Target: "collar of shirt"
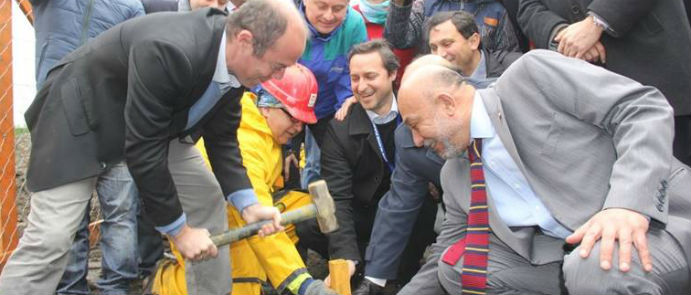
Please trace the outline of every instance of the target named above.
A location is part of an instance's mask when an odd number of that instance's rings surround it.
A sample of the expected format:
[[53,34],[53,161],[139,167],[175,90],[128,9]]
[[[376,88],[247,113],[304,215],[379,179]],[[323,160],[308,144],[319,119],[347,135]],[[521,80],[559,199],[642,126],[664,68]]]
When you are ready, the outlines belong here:
[[224,29],[221,40],[220,47],[216,67],[214,74],[212,78],[213,81],[225,86],[229,86],[232,88],[237,88],[242,87],[240,83],[234,75],[230,74],[227,67],[226,58],[226,33]]
[[469,78],[471,79],[478,80],[483,80],[487,78],[486,61],[484,53],[481,49],[480,51],[481,55],[481,58],[476,68]]
[[366,112],[368,116],[373,123],[378,125],[385,124],[392,121],[393,120],[395,120],[398,115],[398,113],[397,102],[395,97],[392,93],[392,100],[391,109],[386,113],[384,115],[380,115],[370,110],[366,110]]
[[485,107],[480,95],[476,92],[473,99],[473,105],[471,113],[470,128],[470,134],[471,140],[475,138],[490,138],[494,137],[496,133]]

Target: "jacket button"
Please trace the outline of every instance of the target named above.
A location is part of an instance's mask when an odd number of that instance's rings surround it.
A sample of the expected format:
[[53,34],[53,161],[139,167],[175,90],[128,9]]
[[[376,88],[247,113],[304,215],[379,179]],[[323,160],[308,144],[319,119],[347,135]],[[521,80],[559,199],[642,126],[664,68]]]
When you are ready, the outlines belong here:
[[581,11],[579,7],[575,5],[574,5],[570,8],[572,8],[572,13],[575,15],[580,15],[581,13]]
[[107,168],[107,164],[104,162],[100,162],[100,165],[101,169],[105,169]]

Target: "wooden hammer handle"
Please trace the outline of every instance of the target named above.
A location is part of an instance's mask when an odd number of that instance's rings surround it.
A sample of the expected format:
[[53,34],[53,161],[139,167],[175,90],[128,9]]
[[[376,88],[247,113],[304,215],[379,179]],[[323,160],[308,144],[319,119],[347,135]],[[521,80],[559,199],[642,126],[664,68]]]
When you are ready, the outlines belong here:
[[334,260],[330,260],[328,264],[330,276],[330,287],[339,294],[344,295],[351,295],[350,280],[350,270],[348,261],[344,259],[338,259]]
[[[229,244],[236,241],[255,235],[264,225],[273,222],[270,220],[264,220],[248,224],[239,228],[233,229],[211,237],[212,240],[217,247]],[[307,205],[281,214],[281,225],[292,224],[311,219],[316,217],[317,213],[316,205],[312,204]]]

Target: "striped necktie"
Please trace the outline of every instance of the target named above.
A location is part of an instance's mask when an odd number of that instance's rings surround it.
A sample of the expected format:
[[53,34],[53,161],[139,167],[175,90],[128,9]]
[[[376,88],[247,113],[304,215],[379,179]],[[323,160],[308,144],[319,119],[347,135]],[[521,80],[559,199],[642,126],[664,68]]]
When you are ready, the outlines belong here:
[[462,286],[462,294],[486,294],[488,254],[489,248],[489,234],[490,230],[489,225],[487,198],[483,168],[480,152],[482,149],[482,139],[475,139],[471,145],[468,153],[471,164],[470,174],[471,182],[471,198],[468,216],[463,265],[461,278]]

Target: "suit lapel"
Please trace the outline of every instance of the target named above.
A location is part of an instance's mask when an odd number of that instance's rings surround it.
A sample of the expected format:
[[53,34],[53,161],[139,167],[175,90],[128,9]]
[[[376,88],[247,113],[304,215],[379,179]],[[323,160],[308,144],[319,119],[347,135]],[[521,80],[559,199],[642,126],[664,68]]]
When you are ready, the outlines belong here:
[[[525,259],[531,260],[531,248],[532,236],[535,231],[533,227],[527,227],[512,231],[501,219],[496,210],[496,206],[492,198],[489,187],[487,191],[488,196],[489,220],[492,233],[496,235],[499,239]],[[445,192],[449,191],[453,199],[458,201],[460,206],[464,212],[466,219],[469,210],[471,190],[470,185],[470,163],[466,156],[459,158],[447,161],[446,165],[451,165],[447,171],[451,173],[449,177],[456,180],[458,187],[444,188]]]
[[[176,128],[184,132],[182,136],[194,133],[198,126],[202,126],[209,119],[209,115],[215,113],[219,105],[225,104],[224,101],[230,97],[237,97],[236,89],[232,89],[216,102],[212,109],[204,114],[197,123],[188,130],[184,130],[189,118],[189,110],[203,95],[211,83],[216,67],[223,33],[225,29],[225,17],[218,17],[223,14],[219,11],[211,8],[205,16],[207,21],[212,28],[212,38],[211,47],[206,50],[199,50],[198,52],[206,57],[200,67],[199,72],[200,77],[193,86],[187,99],[188,107],[184,112],[176,116],[181,118],[177,121]],[[245,87],[241,87],[240,97]]]
[[207,51],[200,50],[200,52],[205,52],[207,62],[204,63],[200,71],[201,76],[198,83],[196,83],[191,93],[191,97],[193,98],[193,103],[199,99],[209,86],[213,77],[220,48],[220,44],[225,26],[223,22],[218,22],[218,18],[211,18],[215,21],[213,24],[213,36],[214,42],[211,43],[212,47]]
[[[532,260],[532,239],[536,230],[532,227],[525,227],[515,230],[510,229],[501,219],[496,210],[496,206],[492,197],[491,188],[488,187],[488,202],[490,213],[490,225],[494,234],[506,244],[527,260]],[[524,165],[518,155],[514,142],[504,119],[502,110],[499,99],[492,88],[478,91],[478,93],[482,99],[491,121],[498,135],[508,152],[523,174],[527,175]]]
[[380,162],[383,162],[383,158],[379,151],[378,145],[374,134],[372,129],[373,127],[371,121],[363,107],[359,104],[353,104],[351,113],[349,115],[349,134],[351,137],[360,135],[365,136],[369,146],[379,158]]
[[477,90],[484,103],[489,116],[496,131],[503,144],[507,151],[523,174],[524,175],[528,176],[526,169],[518,154],[516,147],[509,129],[503,116],[503,111],[499,99],[494,90],[495,89],[489,88],[491,89]]

